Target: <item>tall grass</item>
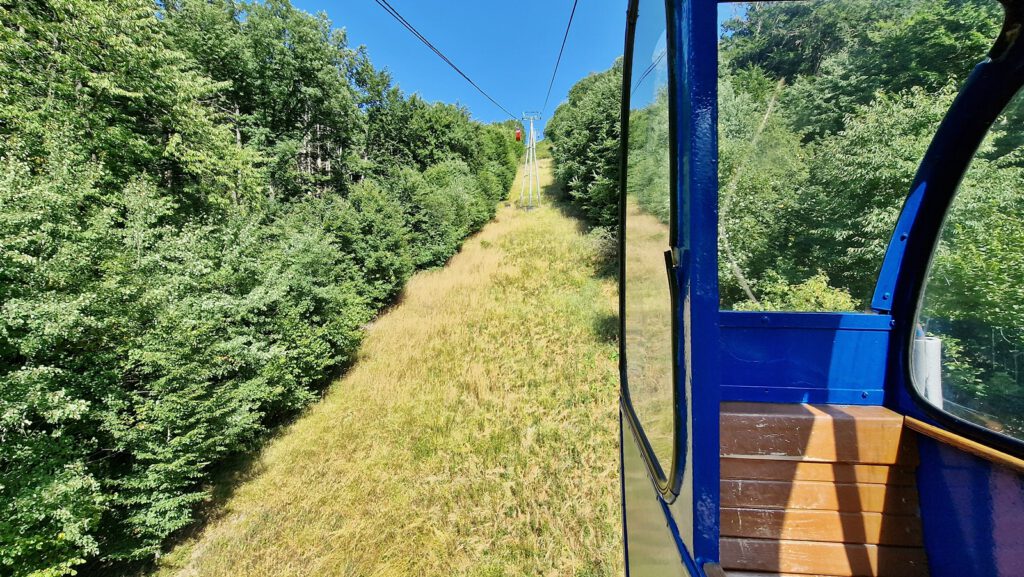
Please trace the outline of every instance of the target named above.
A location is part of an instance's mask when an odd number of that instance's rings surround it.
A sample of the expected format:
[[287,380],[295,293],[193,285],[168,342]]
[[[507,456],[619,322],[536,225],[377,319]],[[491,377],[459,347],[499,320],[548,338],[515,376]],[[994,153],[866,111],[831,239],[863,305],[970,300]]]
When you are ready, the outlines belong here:
[[[507,205],[445,268],[419,273],[409,283],[399,304],[371,325],[356,364],[329,389],[325,398],[269,445],[205,530],[163,558],[158,576],[316,575],[321,576],[536,576],[600,576],[621,574],[617,441],[614,281],[596,276],[600,248],[549,201],[540,209],[526,212]],[[541,159],[542,183],[551,188],[550,160]]]

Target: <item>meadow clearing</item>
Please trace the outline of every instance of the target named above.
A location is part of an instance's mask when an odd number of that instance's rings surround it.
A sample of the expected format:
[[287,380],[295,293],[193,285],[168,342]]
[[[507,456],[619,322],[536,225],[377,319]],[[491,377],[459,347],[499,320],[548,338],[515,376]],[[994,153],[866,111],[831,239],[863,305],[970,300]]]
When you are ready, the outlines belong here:
[[614,278],[601,272],[603,244],[557,202],[549,158],[540,159],[541,182],[547,195],[540,209],[518,209],[519,179],[494,220],[469,239],[447,266],[415,274],[396,305],[371,324],[354,366],[327,390],[323,399],[281,432],[232,480],[203,528],[163,557],[156,573],[159,577],[324,575],[329,576],[468,575],[479,576],[600,576],[621,574],[618,460],[616,305]]

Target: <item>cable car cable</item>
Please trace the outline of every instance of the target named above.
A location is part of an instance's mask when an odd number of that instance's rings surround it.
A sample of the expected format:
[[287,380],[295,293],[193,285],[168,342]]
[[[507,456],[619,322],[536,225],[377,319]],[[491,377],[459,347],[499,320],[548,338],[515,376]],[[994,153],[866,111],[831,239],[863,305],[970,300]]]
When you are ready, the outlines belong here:
[[478,85],[414,27],[386,0],[374,0],[379,5],[440,58],[452,68],[487,99],[514,120],[518,120],[518,118],[498,102]]
[[385,0],[374,0],[386,11],[415,36],[440,58],[452,68],[492,103],[499,108],[514,120],[518,119],[510,111],[499,103],[471,79],[446,56],[428,40],[392,6]]
[[656,58],[643,72],[633,86],[630,92],[630,96],[635,92],[651,73],[655,70],[665,57],[667,53],[667,50],[662,50]]
[[556,61],[542,109],[542,115],[546,110],[553,86],[553,85],[560,63],[574,16],[578,2],[578,0],[574,0],[573,6],[570,15]]

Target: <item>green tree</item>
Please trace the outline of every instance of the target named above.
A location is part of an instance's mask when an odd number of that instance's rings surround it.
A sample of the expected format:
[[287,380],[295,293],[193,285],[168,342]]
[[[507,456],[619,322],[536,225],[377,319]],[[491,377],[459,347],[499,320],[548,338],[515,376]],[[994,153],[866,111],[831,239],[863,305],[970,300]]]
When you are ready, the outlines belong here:
[[618,215],[619,180],[618,167],[622,71],[622,64],[619,58],[609,70],[588,76],[572,87],[567,101],[558,107],[545,129],[546,137],[551,140],[555,175],[570,196],[595,223],[607,226],[615,223]]

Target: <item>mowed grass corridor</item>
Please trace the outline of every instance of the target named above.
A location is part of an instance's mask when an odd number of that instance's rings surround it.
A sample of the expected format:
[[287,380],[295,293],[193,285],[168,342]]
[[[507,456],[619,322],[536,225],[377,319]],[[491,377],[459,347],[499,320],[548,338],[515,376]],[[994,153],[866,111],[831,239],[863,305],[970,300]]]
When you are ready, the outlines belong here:
[[[617,444],[615,281],[599,276],[599,247],[575,221],[548,201],[532,212],[502,205],[495,220],[470,239],[446,267],[415,275],[398,304],[369,327],[356,365],[329,388],[325,398],[271,441],[204,529],[163,558],[158,576],[601,576],[622,574]],[[540,159],[542,184],[551,187],[550,159]],[[518,179],[510,198],[519,199]]]

